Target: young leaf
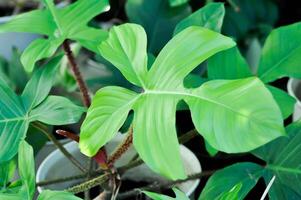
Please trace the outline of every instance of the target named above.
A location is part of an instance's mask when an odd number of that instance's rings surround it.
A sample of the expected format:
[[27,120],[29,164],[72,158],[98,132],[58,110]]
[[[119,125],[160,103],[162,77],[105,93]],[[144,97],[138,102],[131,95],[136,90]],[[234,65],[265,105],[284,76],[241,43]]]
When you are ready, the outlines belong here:
[[[262,159],[267,162],[267,167],[268,173],[264,173],[264,178],[267,184],[268,184],[273,176],[277,176],[276,177],[275,181],[270,189],[269,194],[271,199],[290,199],[292,196],[295,199],[301,199],[300,183],[301,185],[301,146],[300,142],[301,138],[301,122],[299,121],[294,123],[287,127],[288,137],[282,137],[258,149],[253,152],[256,156]],[[274,150],[277,149],[277,151]]]
[[143,26],[147,34],[148,38],[148,52],[153,53],[155,56],[161,49],[172,37],[172,35],[177,23],[186,17],[191,13],[191,9],[187,3],[183,5],[175,7],[170,7],[168,0],[128,0],[125,7],[127,16],[128,16],[130,22],[139,24]]
[[21,96],[23,104],[26,110],[29,110],[38,105],[46,98],[52,86],[57,69],[62,58],[62,56],[58,56],[52,60],[44,66],[36,71],[25,87]]
[[89,156],[94,156],[102,146],[106,144],[118,131],[125,121],[130,110],[137,99],[138,94],[121,87],[105,87],[97,92],[93,99],[92,104],[88,110],[87,116],[81,127],[80,141],[79,145],[82,152]]
[[79,121],[81,116],[84,111],[85,113],[85,108],[76,105],[68,99],[63,97],[57,96],[48,96],[38,107],[32,110],[29,114],[30,120],[33,121],[39,121],[47,124],[56,125],[62,125],[75,123]]
[[77,197],[70,193],[63,191],[57,191],[43,190],[41,194],[39,196],[37,200],[82,200],[81,198]]
[[217,32],[220,32],[222,25],[225,13],[225,9],[223,3],[210,3],[190,15],[177,24],[177,25],[174,31],[174,35],[189,27],[190,26],[199,26],[210,29]]
[[23,183],[21,190],[21,192],[22,192],[26,191],[28,200],[32,199],[35,191],[35,166],[34,161],[33,150],[31,146],[26,142],[22,141],[19,146],[18,159],[18,164],[19,174],[21,179]]
[[230,49],[219,53],[215,55],[208,59],[208,65],[207,69],[208,73],[208,77],[211,79],[235,79],[244,78],[252,76],[249,66],[245,60],[240,53],[238,47],[234,47]]
[[[33,11],[23,14],[18,15],[6,24],[0,26],[0,32],[28,32],[42,34],[49,37],[46,39],[37,39],[25,50],[21,60],[26,70],[30,72],[32,71],[36,62],[41,59],[51,57],[64,40],[69,39],[77,41],[89,49],[96,51],[99,44],[107,35],[105,31],[95,29],[87,26],[88,22],[97,15],[109,9],[109,5],[108,0],[78,0],[74,3],[64,8],[56,8],[52,0],[44,0],[47,9],[37,11]],[[96,39],[96,34],[99,34],[99,38]]]
[[[147,71],[147,54],[144,50],[146,49],[147,41],[146,33],[142,27],[138,25],[134,25],[129,26],[125,24],[118,27],[113,27],[110,32],[108,40],[104,41],[99,48],[100,52],[104,58],[108,60],[118,68],[122,73],[131,83],[144,87],[145,83],[144,82]],[[108,49],[112,49],[112,51],[105,51]]]
[[[183,87],[184,78],[196,67],[207,58],[216,53],[232,47],[236,44],[232,40],[217,33],[201,27],[189,27],[174,37],[163,49],[148,72],[146,77],[141,79],[146,84],[141,94],[134,94],[131,98],[121,101],[123,95],[128,96],[129,91],[120,89],[116,99],[116,91],[109,93],[110,88],[106,89],[104,93],[100,90],[93,106],[88,110],[88,114],[81,131],[80,147],[85,154],[92,156],[106,143],[121,126],[130,110],[134,108],[134,120],[133,124],[134,132],[134,145],[142,159],[155,171],[172,179],[180,179],[185,177],[179,153],[179,148],[175,128],[175,115],[177,103],[181,100],[187,101],[193,115],[195,125],[202,133],[207,141],[215,148],[228,152],[237,152],[248,151],[268,142],[273,139],[284,134],[282,124],[281,114],[271,95],[260,81],[255,78],[251,78],[233,81],[217,81],[207,82],[197,89],[187,89]],[[127,24],[115,28],[110,34],[114,34],[118,28],[120,32],[136,35],[138,33],[130,33],[135,25]],[[100,45],[101,52],[120,51],[118,46]],[[100,111],[107,107],[106,115],[100,115]],[[107,124],[111,125],[111,130],[106,130]],[[114,58],[114,62],[119,60],[118,55]],[[139,43],[135,39],[134,44]],[[146,48],[139,51],[146,51]],[[262,129],[265,133],[263,136]]]
[[282,77],[289,76],[297,78],[301,78],[301,73],[299,69],[299,64],[301,61],[300,57],[301,49],[301,38],[299,37],[301,33],[301,23],[297,23],[276,29],[269,35],[264,45],[259,67],[258,72],[259,77],[265,82],[271,82],[277,79]]
[[21,61],[23,64],[26,71],[29,72],[33,71],[36,62],[41,59],[51,57],[56,51],[63,41],[63,39],[61,38],[55,38],[43,39],[39,38],[41,39],[37,39],[30,44],[24,51],[21,57]]
[[144,195],[145,193],[146,195],[154,200],[189,200],[189,198],[181,191],[175,188],[173,188],[174,193],[176,194],[176,198],[172,198],[168,196],[160,194],[155,193],[153,192],[143,191]]
[[244,162],[246,163],[238,163],[227,167],[223,169],[219,170],[212,175],[208,181],[199,198],[199,200],[218,199],[222,198],[225,194],[225,192],[231,191],[238,184],[242,184],[242,185],[238,193],[238,199],[244,199],[249,192],[256,184],[258,180],[262,175],[264,171],[262,167],[256,164],[252,163]]

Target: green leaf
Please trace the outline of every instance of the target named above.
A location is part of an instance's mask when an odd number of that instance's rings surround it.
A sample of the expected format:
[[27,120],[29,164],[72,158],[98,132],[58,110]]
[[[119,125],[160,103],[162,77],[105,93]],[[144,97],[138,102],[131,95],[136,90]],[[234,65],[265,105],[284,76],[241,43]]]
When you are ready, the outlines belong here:
[[267,167],[268,172],[264,176],[266,183],[270,181],[272,176],[276,176],[275,182],[270,189],[269,193],[271,198],[278,200],[283,199],[290,199],[290,197],[295,197],[294,199],[301,199],[301,192],[299,187],[301,183],[301,146],[300,142],[301,138],[301,122],[299,121],[294,123],[287,127],[288,137],[283,137],[279,138],[264,146],[258,149],[253,152],[256,156],[262,159],[267,162]]
[[63,41],[62,37],[57,39],[55,38],[51,38],[53,39],[37,39],[34,41],[26,48],[21,57],[21,61],[24,67],[27,72],[31,72],[34,68],[36,62],[44,58],[47,58],[52,56],[56,51]]
[[296,102],[296,99],[288,94],[288,93],[282,90],[272,86],[268,85],[267,86],[267,87],[270,91],[278,105],[281,111],[283,118],[284,119],[288,118],[293,112],[294,111],[294,107]]
[[192,115],[192,119],[196,128],[209,143],[214,148],[228,153],[247,152],[269,142],[274,139],[285,134],[280,110],[269,91],[265,87],[263,83],[258,79],[253,77],[251,78],[232,80],[219,80],[206,82],[199,88],[193,91],[190,96],[185,99],[190,108]]
[[31,146],[26,142],[22,141],[19,146],[18,159],[18,164],[19,174],[21,179],[23,183],[22,188],[21,190],[25,190],[27,194],[27,198],[28,200],[32,199],[35,192],[35,166],[34,161],[33,150]]
[[28,82],[22,94],[22,101],[26,110],[30,110],[40,104],[47,96],[50,91],[51,88],[54,80],[57,69],[62,58],[62,56],[58,56],[52,60],[44,66],[36,71]]
[[176,29],[175,27],[174,35],[189,27],[190,26],[199,26],[210,29],[217,32],[220,32],[223,22],[223,20],[225,13],[224,3],[210,3],[205,6],[201,8],[187,17],[177,24]]
[[[176,105],[181,98],[172,95],[146,94],[140,97],[134,108],[134,145],[140,156],[148,165],[154,171],[172,179],[184,179],[186,176],[180,155],[179,142],[178,143],[175,122]],[[168,120],[168,124],[165,120],[164,119]],[[146,122],[151,124],[146,125]]]
[[39,196],[37,200],[60,200],[58,199],[65,200],[82,200],[81,198],[77,197],[70,193],[63,191],[57,191],[43,190],[41,194]]
[[[34,11],[18,15],[6,24],[0,26],[0,32],[26,32],[42,34],[48,36],[48,39],[38,39],[31,43],[22,56],[21,60],[27,72],[31,72],[34,68],[34,64],[39,60],[50,57],[53,55],[64,40],[69,39],[77,40],[85,47],[97,53],[97,47],[103,39],[105,39],[107,34],[102,31],[87,26],[88,22],[97,15],[110,9],[108,0],[98,1],[100,0],[79,0],[72,4],[64,8],[56,8],[52,0],[44,0],[47,9]],[[95,36],[99,33],[99,37]]]
[[[284,134],[281,115],[280,111],[269,92],[258,79],[252,78],[233,81],[217,81],[207,82],[198,88],[187,89],[183,87],[184,78],[198,65],[212,55],[232,47],[236,44],[231,39],[217,33],[201,27],[189,27],[174,37],[163,49],[142,81],[146,83],[140,94],[134,94],[125,89],[118,88],[118,93],[113,89],[109,88],[100,90],[93,101],[92,106],[88,111],[88,116],[85,120],[81,132],[80,146],[82,151],[92,157],[107,141],[111,139],[124,122],[130,110],[134,109],[133,135],[134,145],[141,157],[151,169],[171,179],[180,179],[185,177],[179,153],[179,147],[176,134],[175,123],[176,106],[182,99],[189,103],[195,125],[210,143],[215,148],[228,152],[239,152],[248,151],[268,142],[273,139]],[[127,24],[122,26],[124,30],[134,30],[131,24]],[[102,48],[102,53],[112,51],[112,48]],[[120,47],[115,46],[113,50],[118,52]],[[132,32],[127,34],[138,35]],[[145,48],[139,50],[144,52]],[[111,129],[106,130],[109,125]],[[259,96],[263,100],[258,100]],[[108,109],[103,112],[104,108]]]
[[144,195],[145,193],[146,195],[154,200],[189,200],[189,198],[181,191],[175,188],[173,188],[174,193],[176,194],[176,198],[172,198],[168,196],[160,194],[155,193],[153,192],[143,191]]
[[39,121],[47,124],[56,125],[63,125],[75,123],[79,121],[84,111],[85,113],[85,108],[76,105],[68,99],[63,97],[57,96],[48,96],[38,107],[32,110],[29,114],[30,120],[33,121]]
[[24,119],[26,113],[20,100],[18,96],[14,94],[12,90],[0,81],[0,106],[1,110],[0,117],[0,163],[8,161],[14,157],[18,150],[18,145],[22,138],[24,138],[28,124]]
[[249,192],[256,184],[258,180],[262,175],[264,171],[262,167],[258,165],[253,163],[246,162],[244,163],[238,163],[227,167],[223,169],[219,170],[212,175],[208,181],[199,198],[199,200],[216,199],[220,199],[224,198],[225,193],[232,190],[237,187],[237,184],[242,184],[240,189],[238,193],[238,199],[244,199]]
[[49,35],[53,33],[55,31],[56,27],[54,23],[51,19],[50,13],[44,10],[37,10],[25,13],[14,16],[10,21],[0,26],[0,33],[7,32],[23,32],[41,34],[45,35]]
[[208,73],[208,77],[211,79],[235,79],[244,78],[252,76],[249,66],[245,60],[240,53],[237,47],[234,47],[230,49],[219,53],[213,56],[209,59],[208,60],[208,68],[207,66]]
[[[30,113],[32,109],[39,107],[43,101],[47,96],[51,88],[53,80],[55,76],[56,67],[55,67],[60,59],[60,57],[55,58],[44,67],[40,69],[35,71],[31,79],[26,86],[21,96],[22,97],[17,96],[7,85],[0,80],[0,93],[1,97],[0,102],[1,111],[0,116],[0,163],[5,162],[9,160],[14,157],[18,150],[19,143],[26,137],[26,133],[28,129],[29,124],[33,119],[29,117],[29,113]],[[37,117],[33,120],[40,120]],[[55,110],[51,111],[55,113]]]
[[113,27],[110,32],[109,37],[106,41],[101,44],[100,48],[100,52],[104,58],[108,60],[118,68],[122,73],[131,83],[144,87],[145,85],[144,81],[147,71],[147,54],[146,52],[147,38],[144,30],[141,26],[133,24],[129,25],[125,23],[124,25]]
[[195,68],[202,62],[208,58],[216,53],[227,49],[234,46],[235,44],[231,39],[221,35],[217,33],[207,29],[195,26],[191,26],[175,36],[162,50],[155,61],[150,70],[148,76],[147,89],[151,90],[155,88],[156,90],[163,89],[167,90],[173,88],[171,89],[176,89],[182,87],[183,79]]
[[299,64],[301,61],[300,57],[301,49],[301,41],[300,37],[301,29],[301,23],[296,23],[291,25],[285,26],[274,30],[268,37],[263,48],[262,54],[259,66],[258,73],[259,77],[265,82],[271,82],[277,79],[282,77],[289,76],[297,78],[301,78],[301,73],[299,69]]
[[[78,42],[84,47],[89,50],[94,52],[98,54],[99,52],[98,48],[102,41],[103,41],[108,37],[108,33],[105,31],[94,28],[87,27],[82,30],[80,30],[72,35],[71,38],[72,39]],[[87,39],[87,34],[89,37],[88,41]]]
[[99,90],[96,94],[93,99],[92,104],[88,110],[87,116],[81,127],[80,140],[79,144],[81,151],[85,154],[89,156],[94,156],[102,146],[106,144],[110,140],[111,140],[125,121],[130,110],[137,98],[137,94],[133,92],[123,88],[117,87],[106,87]]
[[128,16],[130,22],[139,24],[143,26],[147,34],[148,38],[148,51],[156,55],[167,42],[172,38],[173,32],[178,22],[179,22],[186,17],[191,13],[191,9],[187,3],[183,5],[175,7],[170,7],[168,0],[151,0],[153,1],[145,0],[128,0],[125,7],[127,16]]

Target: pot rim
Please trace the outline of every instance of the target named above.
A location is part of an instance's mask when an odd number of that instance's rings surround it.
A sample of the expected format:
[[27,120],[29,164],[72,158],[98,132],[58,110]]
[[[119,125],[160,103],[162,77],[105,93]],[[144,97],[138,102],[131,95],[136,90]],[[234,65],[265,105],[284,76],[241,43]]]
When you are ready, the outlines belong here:
[[[57,150],[52,151],[42,162],[38,168],[36,178],[36,182],[40,182],[43,181],[43,173],[48,170],[47,169],[50,163],[51,164],[56,163],[56,159],[57,160],[63,156],[58,148]],[[190,149],[183,145],[180,145],[180,151],[187,153],[189,153],[191,158],[195,162],[194,169],[198,169],[201,173],[202,170],[200,162],[196,156]],[[200,182],[200,179],[196,179],[194,180],[190,180],[191,185],[187,191],[184,193],[188,196],[191,196],[198,186]],[[70,153],[71,153],[75,151],[78,151],[78,147],[77,142],[73,141],[72,141],[62,146],[64,146]],[[37,186],[37,189],[40,194],[44,189],[40,186]]]
[[300,79],[290,78],[287,84],[287,90],[289,94],[290,95],[296,99],[296,103],[300,108],[301,106],[301,100],[299,100],[297,96],[296,96],[294,91],[293,88],[293,84],[295,81],[299,81],[300,83],[298,84],[301,84],[301,80]]

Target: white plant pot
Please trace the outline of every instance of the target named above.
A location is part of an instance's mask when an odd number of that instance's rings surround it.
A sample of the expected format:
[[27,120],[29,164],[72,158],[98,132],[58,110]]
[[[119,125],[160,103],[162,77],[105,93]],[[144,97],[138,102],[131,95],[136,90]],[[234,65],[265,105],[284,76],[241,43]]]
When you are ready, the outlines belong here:
[[[35,163],[36,167],[39,167],[44,160],[45,160],[48,155],[57,149],[56,145],[51,141],[48,141],[39,151],[35,157]],[[60,139],[62,140],[57,140],[63,145],[64,145],[71,142],[71,140],[69,139]]]
[[[12,56],[12,48],[15,47],[21,51],[22,53],[24,50],[31,42],[39,37],[40,37],[40,35],[28,33],[18,33],[10,32],[8,33],[0,33],[0,55],[4,57],[5,59],[10,60]],[[0,17],[0,25],[1,25],[8,22],[9,21],[14,17],[12,16],[7,16],[3,17]]]
[[[38,182],[77,175],[81,174],[80,170],[75,167],[70,161],[66,159],[62,153],[58,150],[55,150],[44,160],[38,169],[37,174],[36,181]],[[144,164],[127,171],[123,176],[122,179],[132,180],[137,181],[143,180],[144,181],[148,180],[151,182],[156,181],[163,182],[167,180],[157,174],[153,172]],[[193,174],[201,172],[201,167],[200,163],[194,153],[190,151],[187,147],[180,145],[180,151],[187,174]],[[181,190],[188,196],[194,199],[194,192],[199,184],[200,180],[196,179],[179,184],[178,187]],[[63,146],[84,165],[88,162],[87,157],[80,153],[77,142],[71,142]],[[74,180],[69,182],[59,183],[43,187],[38,187],[38,193],[45,189],[60,190],[68,188],[82,181],[83,180]],[[136,152],[132,146],[116,163],[116,167],[122,166],[128,163],[136,154]],[[112,152],[115,148],[119,144],[123,137],[120,133],[119,135],[106,145],[107,152]]]
[[301,102],[298,98],[297,96],[298,92],[301,94],[301,80],[296,79],[292,78],[290,78],[288,82],[287,87],[288,93],[296,99],[296,103],[294,108],[293,117],[293,121],[296,121],[301,118]]

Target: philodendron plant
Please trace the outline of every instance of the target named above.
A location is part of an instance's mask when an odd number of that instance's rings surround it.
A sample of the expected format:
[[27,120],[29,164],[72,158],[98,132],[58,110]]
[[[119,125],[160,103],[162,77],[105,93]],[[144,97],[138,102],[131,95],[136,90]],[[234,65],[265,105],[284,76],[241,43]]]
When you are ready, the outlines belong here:
[[[89,107],[79,137],[65,131],[57,131],[78,142],[82,153],[94,158],[100,165],[99,171],[82,167],[63,147],[57,144],[60,149],[83,173],[80,177],[86,177],[85,182],[63,191],[43,191],[37,199],[43,200],[66,199],[75,200],[80,199],[67,192],[77,193],[86,191],[86,200],[88,190],[92,187],[105,184],[104,191],[100,196],[111,194],[111,199],[116,199],[120,185],[119,175],[124,173],[133,163],[116,169],[114,163],[129,147],[132,142],[140,158],[133,160],[135,164],[145,162],[150,169],[175,183],[190,180],[181,159],[176,126],[176,114],[178,104],[185,102],[190,110],[193,123],[197,131],[211,147],[219,151],[230,153],[250,152],[266,162],[264,166],[249,162],[238,163],[213,173],[198,199],[242,199],[254,187],[259,178],[263,177],[267,183],[276,180],[268,195],[274,199],[300,198],[301,194],[297,187],[300,182],[300,121],[285,128],[282,120],[289,116],[294,102],[286,93],[266,85],[271,81],[284,76],[300,77],[300,72],[296,68],[300,51],[299,36],[293,43],[286,40],[286,35],[293,39],[300,34],[300,25],[296,24],[276,30],[269,36],[263,51],[262,60],[257,73],[253,75],[236,47],[236,43],[230,38],[219,34],[225,10],[222,4],[210,4],[182,20],[176,27],[173,38],[165,45],[156,58],[147,52],[147,35],[142,26],[131,23],[113,27],[109,32],[90,27],[86,24],[94,17],[107,9],[109,5],[107,0],[79,0],[64,8],[56,8],[52,0],[44,0],[46,8],[19,15],[10,22],[0,27],[0,32],[15,31],[41,33],[49,38],[35,40],[23,54],[21,59],[26,71],[31,72],[38,60],[49,58],[43,66],[35,70],[21,95],[17,94],[0,78],[0,198],[11,200],[24,199],[29,200],[33,198],[35,190],[35,177],[32,150],[25,139],[29,126],[33,126],[55,141],[47,131],[42,123],[52,125],[64,125],[77,122],[87,109],[76,105],[65,97],[49,95],[62,55],[52,58],[59,46],[63,45],[66,56],[73,71],[80,90],[83,94],[85,107]],[[138,89],[134,91],[118,86],[110,86],[102,88],[95,94],[91,106],[89,94],[66,39],[73,40],[107,60],[119,70],[126,79]],[[112,155],[108,156],[102,149],[117,133],[129,117],[131,111],[134,117],[125,140]],[[184,79],[191,75],[192,71],[205,61],[208,61],[208,79],[204,80],[200,86],[190,88],[185,87]],[[143,191],[148,197],[155,199],[175,199],[164,195]],[[20,180],[13,179],[17,155]],[[180,190],[174,189],[177,199],[188,199]],[[136,9],[136,2],[129,1],[128,10]],[[171,5],[180,5],[179,1],[170,1]],[[215,17],[211,18],[211,12],[216,13]],[[98,177],[94,178],[95,172]]]
[[236,45],[232,40],[220,34],[201,27],[191,26],[174,36],[162,50],[148,71],[147,65],[146,40],[146,35],[142,27],[134,24],[125,24],[111,29],[107,40],[102,43],[99,47],[100,54],[116,66],[131,83],[141,87],[141,94],[119,87],[106,87],[99,90],[96,94],[82,126],[79,144],[82,152],[89,156],[95,155],[101,147],[113,138],[126,119],[129,112],[134,109],[133,132],[133,143],[142,160],[153,170],[171,179],[184,179],[186,176],[180,156],[175,123],[176,106],[180,100],[184,100],[189,106],[194,124],[199,133],[215,148],[224,152],[231,153],[245,152],[250,151],[280,136],[285,135],[280,109],[265,85],[256,77],[234,80],[224,80],[208,81],[198,88],[188,89],[183,86],[183,79],[198,65],[214,54]]

